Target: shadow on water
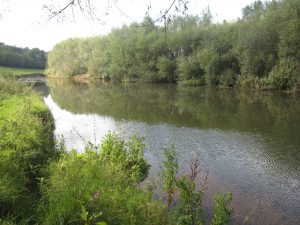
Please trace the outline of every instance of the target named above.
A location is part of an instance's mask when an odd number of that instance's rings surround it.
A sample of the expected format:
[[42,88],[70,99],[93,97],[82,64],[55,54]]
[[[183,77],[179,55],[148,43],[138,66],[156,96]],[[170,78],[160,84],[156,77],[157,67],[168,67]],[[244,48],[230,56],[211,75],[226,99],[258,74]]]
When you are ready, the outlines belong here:
[[235,210],[233,224],[300,224],[300,96],[276,92],[243,91],[202,87],[183,87],[172,85],[144,84],[78,83],[65,80],[48,80],[49,95],[45,90],[45,101],[50,108],[56,120],[57,133],[64,134],[68,146],[73,147],[77,135],[72,134],[72,126],[76,128],[84,137],[94,139],[93,134],[97,129],[97,140],[110,130],[121,132],[127,136],[133,131],[141,135],[146,135],[147,149],[146,156],[152,165],[151,176],[157,173],[162,157],[161,146],[174,144],[177,149],[181,165],[185,168],[189,160],[199,154],[205,168],[209,170],[209,190],[207,194],[207,200],[211,200],[212,194],[218,191],[231,191],[234,195],[233,207]]

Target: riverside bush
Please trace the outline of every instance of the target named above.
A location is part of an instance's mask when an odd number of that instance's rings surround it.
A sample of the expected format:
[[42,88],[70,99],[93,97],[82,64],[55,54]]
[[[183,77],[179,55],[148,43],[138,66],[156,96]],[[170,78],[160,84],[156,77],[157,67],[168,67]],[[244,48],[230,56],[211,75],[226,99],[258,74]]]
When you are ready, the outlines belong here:
[[244,89],[265,89],[267,87],[266,80],[263,78],[256,77],[258,76],[243,74],[245,75],[242,75],[238,76],[237,81],[237,86]]
[[103,140],[100,149],[100,156],[103,161],[110,164],[114,167],[119,169],[123,171],[133,180],[138,182],[143,180],[147,177],[150,167],[150,166],[143,157],[144,155],[145,145],[143,142],[144,138],[139,137],[136,135],[132,135],[128,142],[126,142],[119,136],[113,133],[109,133]]
[[267,80],[271,88],[273,89],[288,90],[295,89],[299,88],[300,81],[299,70],[297,70],[296,64],[292,59],[288,58],[289,59],[282,59],[277,66],[275,66],[268,76]]
[[[88,224],[95,224],[99,222],[105,222],[109,224],[161,224],[159,219],[163,206],[159,201],[149,200],[148,196],[145,191],[141,189],[137,183],[132,181],[131,177],[129,177],[126,171],[122,171],[116,164],[107,163],[107,157],[104,161],[102,154],[87,148],[84,153],[80,154],[75,151],[62,155],[60,160],[51,164],[50,169],[51,179],[43,185],[43,203],[40,210],[41,220],[42,224],[85,224],[81,214],[85,211],[93,217]],[[109,139],[118,142],[113,144],[119,151],[120,143],[118,139],[111,139],[111,134],[105,138],[104,143]],[[107,148],[107,144],[101,146]]]

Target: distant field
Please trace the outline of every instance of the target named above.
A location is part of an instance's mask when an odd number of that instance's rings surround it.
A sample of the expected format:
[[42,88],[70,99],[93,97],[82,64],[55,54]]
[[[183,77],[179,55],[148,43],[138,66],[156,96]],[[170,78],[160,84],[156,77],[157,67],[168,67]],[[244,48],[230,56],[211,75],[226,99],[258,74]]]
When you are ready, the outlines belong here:
[[44,70],[42,69],[35,69],[19,68],[4,67],[0,67],[0,75],[5,75],[3,76],[7,75],[6,76],[12,75],[16,76],[17,75],[21,75],[38,74],[44,74]]

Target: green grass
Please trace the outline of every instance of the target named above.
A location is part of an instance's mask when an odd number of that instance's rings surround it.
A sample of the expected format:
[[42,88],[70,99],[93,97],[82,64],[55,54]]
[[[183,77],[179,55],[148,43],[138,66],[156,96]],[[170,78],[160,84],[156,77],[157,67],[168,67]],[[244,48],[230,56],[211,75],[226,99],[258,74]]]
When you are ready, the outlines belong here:
[[47,174],[45,169],[50,159],[56,156],[53,133],[54,129],[54,122],[50,112],[43,102],[42,98],[36,94],[27,86],[12,80],[7,81],[0,77],[0,224],[5,224],[7,219],[15,222],[10,224],[33,224],[35,220],[34,213],[38,204],[40,179],[46,176]]
[[4,74],[7,75],[11,75],[15,76],[36,74],[44,74],[44,70],[42,69],[35,69],[21,68],[5,67],[0,67],[0,75]]

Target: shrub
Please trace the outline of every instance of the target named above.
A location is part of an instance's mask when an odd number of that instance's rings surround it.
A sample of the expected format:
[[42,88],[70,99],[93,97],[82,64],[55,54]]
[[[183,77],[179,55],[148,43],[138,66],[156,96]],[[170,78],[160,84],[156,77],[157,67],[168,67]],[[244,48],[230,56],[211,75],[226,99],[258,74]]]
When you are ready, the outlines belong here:
[[245,89],[265,89],[266,87],[266,82],[264,78],[260,78],[256,76],[252,75],[244,74],[237,76],[237,81],[236,83],[238,87]]
[[235,70],[229,69],[225,71],[221,74],[220,79],[220,84],[223,86],[227,87],[231,87],[235,86],[236,80],[236,75],[234,71]]
[[[139,186],[136,182],[133,182],[126,172],[114,167],[106,160],[96,152],[87,148],[85,152],[81,154],[74,151],[63,155],[59,161],[51,164],[50,171],[51,176],[49,181],[43,185],[44,196],[40,210],[40,220],[42,224],[85,224],[88,219],[90,225],[99,222],[105,222],[108,224],[153,224],[154,220],[156,224],[160,224],[159,219],[162,206],[159,202],[153,200],[149,200],[148,195]],[[123,145],[124,141],[113,138],[112,134],[104,139],[104,146],[113,146],[120,150]],[[112,154],[110,154],[110,159],[113,159]],[[89,219],[85,215],[89,215]],[[120,159],[119,157],[114,159]]]
[[158,70],[158,80],[161,81],[170,82],[174,82],[176,79],[175,73],[176,69],[176,65],[174,61],[164,56],[162,56],[158,58],[156,66]]
[[232,210],[228,208],[228,204],[232,201],[232,195],[231,193],[223,194],[217,193],[215,196],[214,214],[213,218],[211,222],[211,225],[224,225],[229,223]]
[[177,70],[179,81],[194,80],[204,80],[204,71],[200,64],[200,63],[196,55],[192,55],[190,56],[182,57],[178,58],[177,66]]
[[268,83],[272,89],[287,90],[291,90],[291,89],[299,87],[300,79],[299,71],[296,66],[293,60],[289,59],[284,59],[280,60],[279,64],[273,68],[268,77],[267,80]]
[[143,157],[144,155],[145,145],[143,142],[144,138],[139,137],[133,134],[130,139],[126,142],[119,136],[113,133],[109,133],[103,140],[100,149],[100,156],[103,161],[110,164],[114,167],[123,171],[130,176],[133,181],[139,182],[143,180],[147,177],[150,167],[150,166]]

